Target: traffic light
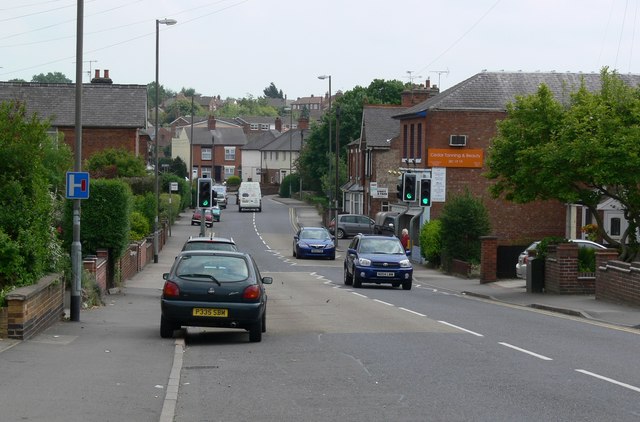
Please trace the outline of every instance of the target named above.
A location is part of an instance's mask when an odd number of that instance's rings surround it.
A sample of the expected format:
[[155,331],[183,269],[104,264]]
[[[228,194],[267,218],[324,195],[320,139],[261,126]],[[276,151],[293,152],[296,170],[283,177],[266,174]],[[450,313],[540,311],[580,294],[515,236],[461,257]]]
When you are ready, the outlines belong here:
[[417,182],[417,175],[412,173],[405,173],[403,176],[403,189],[402,200],[406,202],[416,202]]
[[208,178],[198,178],[198,190],[197,203],[199,208],[210,208],[212,205],[212,179]]
[[421,206],[431,206],[431,179],[422,179],[420,183],[420,192],[419,201]]
[[396,188],[397,188],[397,192],[396,192],[398,200],[402,200],[403,196],[403,175],[400,175],[398,178]]

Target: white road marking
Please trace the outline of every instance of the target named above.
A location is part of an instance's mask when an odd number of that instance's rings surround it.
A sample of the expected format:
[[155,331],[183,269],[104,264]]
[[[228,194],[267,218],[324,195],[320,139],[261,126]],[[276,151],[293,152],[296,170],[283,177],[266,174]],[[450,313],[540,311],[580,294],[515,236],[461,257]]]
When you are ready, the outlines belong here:
[[359,296],[363,298],[367,298],[368,300],[368,297],[359,293],[354,292],[350,292],[353,294]]
[[396,306],[390,303],[386,302],[385,302],[381,300],[377,299],[373,299],[374,302],[376,302],[389,306]]
[[576,371],[605,381],[609,382],[628,389],[632,390],[636,392],[640,392],[640,388],[635,386],[617,381],[613,379],[596,374],[582,369],[576,369]]
[[426,317],[426,315],[424,314],[419,313],[415,311],[406,308],[400,307],[399,308],[399,309],[419,316]]
[[551,361],[552,359],[548,357],[523,349],[507,343],[501,342],[498,343],[504,346],[530,355],[543,360]]
[[443,324],[457,329],[474,335],[480,337],[484,337],[483,335],[461,327],[447,322],[445,321],[438,321],[438,322]]

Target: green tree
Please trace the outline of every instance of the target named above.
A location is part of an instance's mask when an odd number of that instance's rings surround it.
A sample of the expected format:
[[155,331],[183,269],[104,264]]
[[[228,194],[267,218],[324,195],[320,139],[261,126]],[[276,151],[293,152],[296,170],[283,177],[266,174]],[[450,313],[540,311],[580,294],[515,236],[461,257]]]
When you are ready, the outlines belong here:
[[38,83],[72,83],[72,80],[66,77],[63,73],[59,72],[54,73],[50,72],[46,74],[43,73],[33,76],[31,82]]
[[[495,181],[490,192],[496,197],[504,196],[507,200],[523,203],[539,200],[553,199],[568,203],[579,203],[587,206],[596,221],[601,235],[610,244],[618,246],[622,249],[621,259],[634,260],[638,252],[636,230],[640,225],[640,188],[638,168],[640,168],[640,103],[640,89],[626,84],[616,73],[604,68],[601,72],[601,87],[599,91],[589,91],[583,82],[576,92],[571,93],[569,102],[565,107],[554,99],[548,87],[542,85],[536,94],[518,98],[507,107],[507,118],[498,123],[498,132],[487,157],[488,171],[486,176]],[[619,202],[629,226],[619,243],[602,230],[604,224],[596,206],[605,198],[611,198]]]
[[273,82],[271,82],[269,86],[263,90],[265,97],[270,98],[279,99],[283,99],[284,97],[283,92],[282,90],[278,90]]
[[251,96],[247,97],[239,100],[227,99],[222,107],[218,108],[216,111],[216,116],[233,118],[239,116],[270,116],[275,118],[278,114],[278,109],[268,105],[265,98],[260,98],[256,99]]
[[[332,105],[333,110],[329,113],[325,113],[320,123],[312,126],[310,133],[305,137],[300,159],[300,170],[306,188],[320,192],[326,193],[327,184],[326,179],[336,177],[328,174],[336,171],[329,172],[329,163],[331,162],[331,168],[335,169],[335,155],[336,132],[339,127],[339,141],[340,156],[344,157],[346,153],[346,145],[360,136],[363,109],[365,104],[400,104],[402,92],[406,86],[400,81],[395,80],[387,81],[376,79],[366,88],[358,86],[338,96]],[[346,174],[340,170],[340,185],[346,180]],[[332,130],[331,139],[332,146],[328,146],[330,121]],[[339,126],[336,118],[339,107]],[[327,154],[330,149],[333,154]]]
[[59,181],[54,169],[65,169],[67,164],[64,158],[68,151],[62,148],[59,156],[55,154],[56,148],[53,138],[48,135],[49,121],[40,121],[36,115],[27,116],[24,103],[11,101],[0,103],[0,185],[0,290],[7,286],[32,284],[47,272],[56,271],[56,265],[61,253],[60,247],[53,229],[53,213],[56,196],[52,194],[50,187],[59,186]]
[[[147,92],[148,110],[154,110],[156,105],[156,85],[155,81],[154,81],[147,84]],[[175,96],[176,94],[173,90],[167,89],[161,84],[158,86],[159,96],[159,100],[158,104],[161,106],[164,101]]]
[[184,116],[189,116],[193,114],[195,116],[203,115],[206,111],[197,103],[194,102],[193,105],[190,98],[181,98],[174,101],[165,108],[165,112],[163,121],[166,125],[178,118]]
[[442,233],[442,225],[440,220],[434,219],[423,225],[420,232],[420,248],[421,254],[429,263],[431,265],[436,268],[440,266],[442,245],[441,239]]
[[464,194],[454,197],[446,202],[440,217],[441,227],[441,257],[443,266],[447,271],[451,266],[452,259],[457,259],[471,263],[480,263],[481,237],[489,234],[491,228],[487,211],[481,200],[472,196],[468,190]]
[[132,153],[123,149],[109,148],[93,154],[87,161],[85,167],[90,172],[93,177],[100,178],[133,177],[146,175],[146,166],[142,157],[137,157]]

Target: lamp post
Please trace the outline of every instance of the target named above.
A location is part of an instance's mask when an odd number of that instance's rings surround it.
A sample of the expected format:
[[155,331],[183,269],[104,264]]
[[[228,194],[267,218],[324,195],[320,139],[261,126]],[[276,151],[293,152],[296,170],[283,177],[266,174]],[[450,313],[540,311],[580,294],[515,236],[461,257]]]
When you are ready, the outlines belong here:
[[299,183],[299,199],[301,200],[303,199],[302,194],[302,183],[301,162],[301,154],[303,146],[303,140],[304,134],[302,128],[300,131],[300,136],[301,140],[299,153],[298,156],[298,163]]
[[155,164],[154,166],[155,182],[156,208],[154,226],[154,263],[158,263],[159,246],[158,243],[159,216],[160,200],[158,166],[159,168],[159,162],[158,158],[159,154],[159,123],[158,119],[159,97],[159,24],[169,25],[173,25],[177,23],[177,21],[173,19],[166,19],[156,20],[156,37],[155,84],[155,138],[154,142],[155,146],[154,156]]
[[[332,107],[331,101],[332,102],[331,77],[331,75],[321,75],[317,78],[323,80],[328,79],[329,83],[329,112],[328,110],[329,116],[328,118],[329,122],[329,133],[328,144],[329,157],[328,173],[326,174],[331,174],[331,157],[332,123],[330,114]],[[336,222],[336,237],[337,235],[337,209],[335,214]],[[331,205],[331,198],[331,190],[330,189],[329,198],[329,202]],[[330,210],[330,216],[329,214],[330,220],[332,214]]]
[[292,175],[292,126],[293,108],[291,108],[290,113],[289,139],[289,193],[289,198],[293,197],[292,196],[292,189],[291,185],[292,179],[291,173]]

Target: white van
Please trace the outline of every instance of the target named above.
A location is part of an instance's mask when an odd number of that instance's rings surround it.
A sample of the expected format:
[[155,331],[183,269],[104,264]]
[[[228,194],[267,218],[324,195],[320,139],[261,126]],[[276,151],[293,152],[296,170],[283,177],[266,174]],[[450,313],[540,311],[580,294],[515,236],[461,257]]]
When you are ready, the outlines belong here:
[[238,211],[241,212],[246,209],[254,209],[261,213],[261,190],[260,186],[258,182],[242,182],[239,187],[237,195],[238,201]]

